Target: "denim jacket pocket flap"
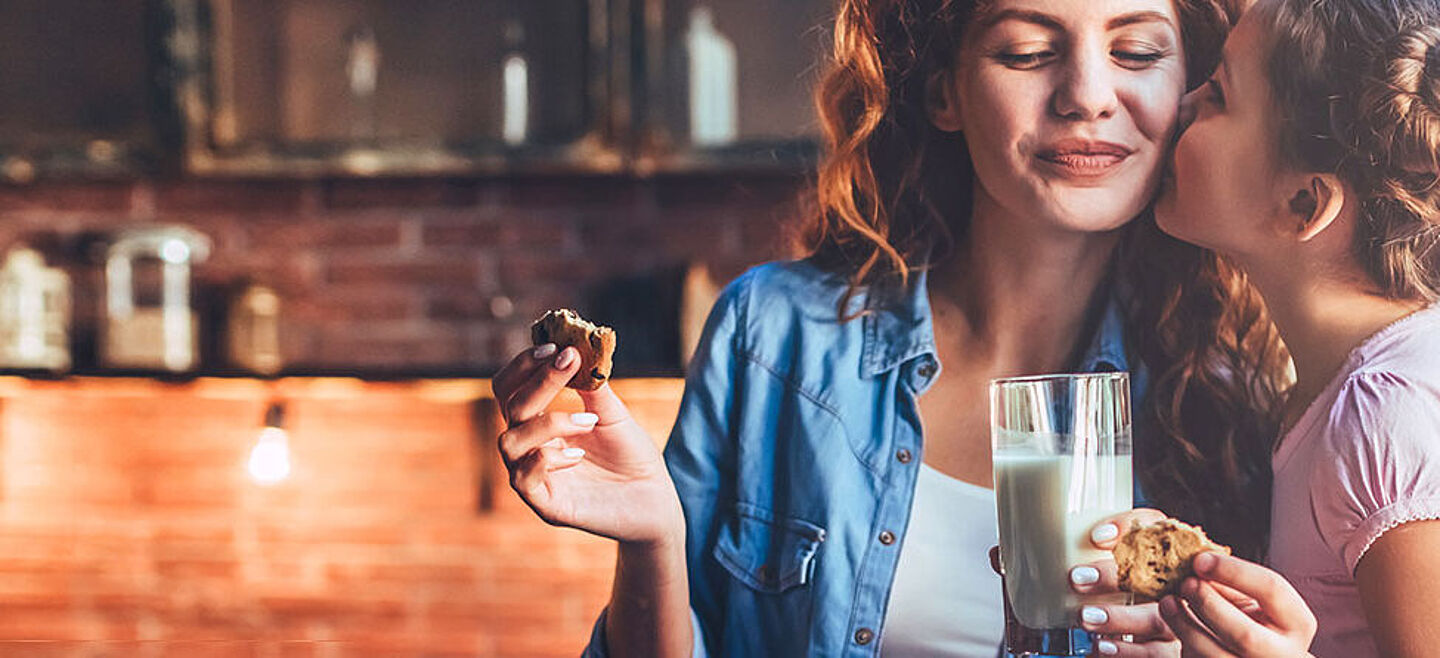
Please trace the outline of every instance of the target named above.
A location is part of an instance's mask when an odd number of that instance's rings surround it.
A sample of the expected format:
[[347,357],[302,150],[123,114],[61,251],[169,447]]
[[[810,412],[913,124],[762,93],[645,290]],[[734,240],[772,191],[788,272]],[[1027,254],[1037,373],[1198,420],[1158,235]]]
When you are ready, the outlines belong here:
[[825,530],[810,522],[794,518],[778,518],[763,508],[745,503],[738,503],[734,517],[721,530],[713,553],[718,562],[736,579],[761,592],[778,593],[809,583],[813,574],[816,554],[825,537]]

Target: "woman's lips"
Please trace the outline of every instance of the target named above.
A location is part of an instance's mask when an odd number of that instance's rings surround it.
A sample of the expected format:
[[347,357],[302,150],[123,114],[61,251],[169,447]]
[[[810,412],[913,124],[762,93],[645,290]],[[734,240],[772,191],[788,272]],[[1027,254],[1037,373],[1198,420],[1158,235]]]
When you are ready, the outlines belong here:
[[1134,151],[1127,147],[1115,143],[1083,140],[1064,140],[1050,145],[1036,152],[1036,157],[1062,174],[1079,178],[1087,178],[1103,176],[1125,161]]

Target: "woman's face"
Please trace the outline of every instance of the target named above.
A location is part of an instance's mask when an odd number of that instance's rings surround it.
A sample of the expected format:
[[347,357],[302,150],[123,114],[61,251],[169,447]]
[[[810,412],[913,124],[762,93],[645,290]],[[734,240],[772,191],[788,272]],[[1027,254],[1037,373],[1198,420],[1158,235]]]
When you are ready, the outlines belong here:
[[931,90],[930,117],[938,129],[963,132],[976,171],[976,206],[990,204],[1016,218],[1074,232],[1107,231],[1121,226],[1140,213],[1151,200],[1177,123],[1178,105],[1185,88],[1185,67],[1177,15],[1171,0],[998,0],[968,26],[954,71]]
[[1274,99],[1264,69],[1264,20],[1256,10],[1248,11],[1226,41],[1223,60],[1210,80],[1184,99],[1188,109],[1193,105],[1195,116],[1175,147],[1172,178],[1167,179],[1155,208],[1157,223],[1165,231],[1181,239],[1233,256],[1273,249],[1281,223],[1269,220],[1286,216],[1282,161],[1278,144]]

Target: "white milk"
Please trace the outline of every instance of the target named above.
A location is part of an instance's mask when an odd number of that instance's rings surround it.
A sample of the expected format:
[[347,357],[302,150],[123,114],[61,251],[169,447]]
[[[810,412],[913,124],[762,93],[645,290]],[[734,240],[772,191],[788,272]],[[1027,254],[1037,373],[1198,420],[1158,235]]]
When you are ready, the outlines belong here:
[[994,457],[1000,543],[1007,595],[1015,615],[1024,626],[1037,630],[1078,626],[1078,611],[1082,603],[1124,603],[1127,595],[1078,596],[1069,587],[1068,573],[1071,567],[1107,557],[1108,553],[1093,548],[1088,537],[1095,524],[1106,517],[1132,508],[1132,471],[1130,455],[1081,458],[1062,456],[1008,455],[1001,452]]

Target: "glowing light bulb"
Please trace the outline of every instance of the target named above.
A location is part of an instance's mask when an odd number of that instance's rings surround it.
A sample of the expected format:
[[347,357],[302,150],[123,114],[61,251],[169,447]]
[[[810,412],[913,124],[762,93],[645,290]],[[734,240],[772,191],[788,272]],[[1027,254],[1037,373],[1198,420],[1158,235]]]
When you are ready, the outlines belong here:
[[265,424],[251,450],[248,462],[248,470],[251,477],[259,484],[267,486],[274,485],[288,478],[291,471],[291,463],[287,432],[283,428],[283,405],[277,402],[271,404],[267,410]]

